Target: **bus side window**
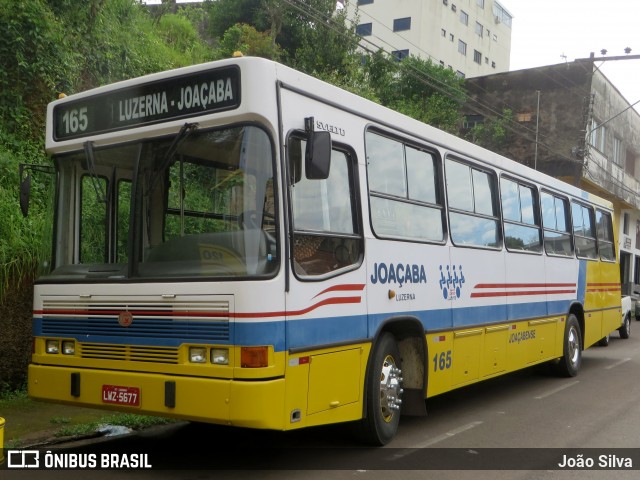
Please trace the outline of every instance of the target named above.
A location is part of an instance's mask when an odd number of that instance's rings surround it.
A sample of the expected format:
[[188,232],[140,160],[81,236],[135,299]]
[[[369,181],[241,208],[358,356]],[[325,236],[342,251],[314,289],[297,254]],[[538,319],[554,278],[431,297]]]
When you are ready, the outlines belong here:
[[489,173],[451,159],[446,160],[446,183],[449,211],[451,239],[454,244],[460,246],[471,246],[497,248],[501,246],[500,226],[496,205],[496,189],[494,176]]
[[540,222],[536,206],[537,202],[536,189],[510,179],[501,178],[501,197],[504,226],[505,244],[508,250],[515,251],[542,252],[542,241],[540,233]]
[[314,276],[327,274],[353,265],[361,260],[361,236],[357,218],[355,182],[352,159],[344,151],[333,149],[329,176],[326,180],[307,179],[304,170],[303,153],[306,147],[305,139],[293,137],[289,141],[289,163],[293,217],[294,240],[292,247],[294,270],[299,276]]
[[545,250],[548,255],[553,255],[570,257],[573,256],[573,245],[571,239],[571,229],[569,219],[568,199],[564,198],[543,191],[541,194],[541,202]]
[[577,202],[572,202],[572,216],[576,255],[580,258],[593,259],[597,259],[596,236],[593,211],[592,208]]
[[615,261],[616,258],[614,246],[612,225],[611,214],[597,209],[596,212],[596,225],[599,253],[601,259],[607,261]]
[[372,223],[376,236],[422,242],[444,242],[443,209],[440,193],[438,187],[441,183],[438,177],[438,170],[435,156],[424,149],[416,148],[401,141],[383,136],[373,132],[366,132],[366,138],[369,190]]

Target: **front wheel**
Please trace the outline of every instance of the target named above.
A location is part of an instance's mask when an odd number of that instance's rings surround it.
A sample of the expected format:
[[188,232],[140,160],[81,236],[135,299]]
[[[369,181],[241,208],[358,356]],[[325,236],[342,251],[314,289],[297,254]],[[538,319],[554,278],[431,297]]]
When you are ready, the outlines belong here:
[[578,373],[581,365],[582,353],[582,343],[581,332],[578,321],[574,314],[569,314],[566,322],[563,346],[563,356],[557,362],[555,366],[558,374],[567,377],[575,377]]
[[399,422],[402,399],[401,401],[402,392],[401,361],[398,347],[394,335],[385,332],[380,338],[375,348],[366,381],[367,394],[366,399],[366,416],[362,421],[360,430],[362,438],[366,443],[379,446],[387,444],[396,434]]
[[631,325],[630,314],[627,314],[624,319],[623,324],[618,330],[619,334],[622,339],[626,339],[630,338],[630,333]]

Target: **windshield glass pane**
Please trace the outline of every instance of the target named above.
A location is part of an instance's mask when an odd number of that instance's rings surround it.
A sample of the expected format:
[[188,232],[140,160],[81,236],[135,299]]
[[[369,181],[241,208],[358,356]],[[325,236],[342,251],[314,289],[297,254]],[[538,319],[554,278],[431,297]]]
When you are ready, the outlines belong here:
[[103,149],[93,149],[56,158],[61,174],[58,209],[55,276],[120,279],[131,277],[176,278],[271,276],[277,269],[277,229],[275,211],[272,146],[267,133],[256,127],[239,127],[230,129],[203,132],[185,129],[175,137]]

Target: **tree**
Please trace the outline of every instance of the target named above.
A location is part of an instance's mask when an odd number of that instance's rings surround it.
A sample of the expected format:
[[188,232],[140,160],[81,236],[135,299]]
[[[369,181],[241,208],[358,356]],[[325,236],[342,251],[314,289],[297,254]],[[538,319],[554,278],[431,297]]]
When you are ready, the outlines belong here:
[[230,58],[236,51],[240,51],[244,55],[257,56],[277,60],[280,56],[280,50],[277,44],[274,44],[269,34],[257,31],[254,27],[246,24],[236,24],[227,30],[221,40],[217,54],[218,58]]
[[355,32],[355,25],[349,26],[346,17],[346,9],[336,11],[336,0],[315,0],[308,3],[307,8],[304,12],[298,11],[301,15],[298,19],[297,27],[300,33],[300,42],[295,51],[295,57],[292,63],[295,67],[308,73],[313,73],[321,76],[330,74],[345,75],[353,74],[355,68],[360,68],[360,55],[356,53],[358,45],[358,37]]
[[500,152],[501,148],[507,144],[508,138],[508,124],[513,121],[513,113],[511,109],[505,108],[500,116],[494,117],[486,117],[482,123],[477,123],[469,130],[465,136],[466,139],[476,144],[484,147],[493,151]]
[[368,56],[364,63],[364,68],[367,73],[367,77],[374,91],[382,104],[416,119],[453,133],[457,131],[459,120],[459,106],[464,96],[462,88],[463,80],[457,77],[453,71],[433,64],[430,60],[425,60],[412,56],[399,60],[381,51]]

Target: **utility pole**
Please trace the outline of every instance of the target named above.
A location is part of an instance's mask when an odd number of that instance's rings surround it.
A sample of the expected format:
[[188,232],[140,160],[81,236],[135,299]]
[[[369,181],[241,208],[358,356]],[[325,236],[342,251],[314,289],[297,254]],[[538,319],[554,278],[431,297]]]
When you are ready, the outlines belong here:
[[534,169],[537,170],[538,151],[539,131],[539,126],[540,104],[540,97],[541,91],[537,89],[537,104],[536,121],[535,144],[534,165]]

